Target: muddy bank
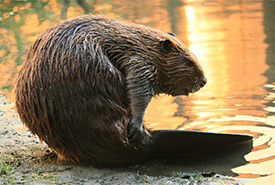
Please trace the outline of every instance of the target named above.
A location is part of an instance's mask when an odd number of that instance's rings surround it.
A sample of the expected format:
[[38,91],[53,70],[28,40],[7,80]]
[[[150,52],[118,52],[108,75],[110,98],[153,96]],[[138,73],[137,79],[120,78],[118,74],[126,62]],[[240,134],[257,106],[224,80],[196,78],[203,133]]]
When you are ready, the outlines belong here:
[[3,184],[212,184],[243,184],[232,178],[216,174],[208,169],[199,171],[195,167],[189,166],[183,169],[171,165],[167,165],[162,162],[151,162],[146,164],[133,166],[132,167],[115,169],[99,169],[72,164],[64,162],[58,160],[56,154],[44,144],[41,144],[38,138],[33,136],[21,123],[12,103],[9,102],[5,97],[0,95],[0,182]]

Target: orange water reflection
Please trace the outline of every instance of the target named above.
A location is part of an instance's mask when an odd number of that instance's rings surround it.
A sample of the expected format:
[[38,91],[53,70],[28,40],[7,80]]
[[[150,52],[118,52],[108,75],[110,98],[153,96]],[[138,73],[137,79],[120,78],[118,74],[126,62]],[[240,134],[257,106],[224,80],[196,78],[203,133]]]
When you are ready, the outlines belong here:
[[[255,2],[248,4],[246,2],[234,3],[228,3],[221,1],[216,3],[212,2],[207,8],[200,4],[205,1],[184,1],[187,5],[179,8],[180,16],[187,18],[183,22],[182,26],[186,31],[177,36],[183,40],[187,40],[188,47],[198,56],[205,71],[208,79],[208,84],[199,92],[188,98],[183,97],[186,103],[182,117],[191,117],[197,121],[203,121],[213,117],[244,115],[265,116],[268,112],[263,110],[264,106],[262,101],[265,96],[266,92],[262,87],[266,81],[266,77],[262,75],[268,67],[265,63],[266,54],[265,53],[267,46],[264,42],[265,36],[262,23],[263,21],[263,11],[257,11],[262,9],[262,2]],[[185,124],[183,129],[195,129],[189,124]],[[166,112],[176,112],[166,106]],[[160,125],[165,124],[160,122],[158,126],[154,125],[155,128],[164,128]],[[151,108],[147,111],[146,116],[151,118],[150,112]],[[176,126],[173,125],[169,128],[176,128],[180,124],[175,122]],[[154,100],[151,104],[158,105]],[[155,116],[157,111],[152,111]],[[196,126],[196,129],[203,129]],[[184,121],[179,119],[180,123]],[[161,115],[162,111],[157,114]]]

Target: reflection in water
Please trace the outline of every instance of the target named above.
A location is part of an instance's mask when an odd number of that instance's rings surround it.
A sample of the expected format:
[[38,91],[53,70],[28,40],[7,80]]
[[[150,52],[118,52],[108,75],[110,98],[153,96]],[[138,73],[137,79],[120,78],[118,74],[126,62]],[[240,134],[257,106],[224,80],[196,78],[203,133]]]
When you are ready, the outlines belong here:
[[147,126],[153,129],[173,129],[196,130],[219,132],[241,133],[253,135],[255,139],[253,151],[245,157],[250,163],[233,169],[235,173],[239,174],[238,178],[250,184],[268,184],[275,181],[274,169],[275,163],[275,137],[274,133],[275,123],[275,74],[275,39],[274,35],[275,31],[275,1],[263,0],[248,1],[238,0],[229,1],[223,0],[210,1],[202,0],[154,0],[148,1],[114,0],[106,1],[102,0],[92,1],[86,1],[90,6],[80,6],[82,0],[72,1],[67,0],[17,1],[6,0],[0,2],[0,94],[4,95],[14,102],[13,90],[16,75],[20,68],[30,44],[34,41],[41,32],[65,17],[72,17],[83,14],[85,12],[102,13],[113,18],[124,19],[146,25],[167,32],[173,32],[196,54],[205,70],[209,83],[201,90],[195,94],[188,97],[172,97],[163,95],[151,101],[145,116]]
[[[236,168],[233,171],[239,174],[239,178],[257,179],[253,183],[263,182],[263,176],[266,181],[274,180],[275,148],[274,116],[267,116],[269,113],[274,111],[274,101],[271,107],[266,107],[265,103],[271,95],[263,88],[269,76],[266,77],[262,75],[270,67],[266,65],[266,52],[268,45],[264,42],[267,36],[264,34],[263,19],[264,15],[262,2],[253,2],[247,3],[243,1],[229,4],[223,3],[216,3],[209,5],[210,8],[197,4],[192,1],[186,4],[185,9],[187,20],[187,32],[190,49],[197,54],[199,59],[201,59],[209,80],[208,85],[186,102],[185,112],[181,115],[185,117],[193,115],[193,119],[191,118],[188,123],[183,125],[181,129],[213,131],[220,132],[242,133],[253,135],[255,139],[253,152],[247,155],[246,158],[250,163],[246,165]],[[274,56],[271,63],[274,65]]]

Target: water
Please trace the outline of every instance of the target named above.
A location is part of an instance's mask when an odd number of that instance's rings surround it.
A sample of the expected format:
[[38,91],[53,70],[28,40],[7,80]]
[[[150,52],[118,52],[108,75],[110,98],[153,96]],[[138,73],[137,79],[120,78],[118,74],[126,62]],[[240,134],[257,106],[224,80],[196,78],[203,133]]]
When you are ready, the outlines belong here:
[[[154,129],[172,129],[195,130],[230,133],[242,133],[251,135],[255,138],[252,152],[245,156],[249,163],[231,170],[238,175],[236,178],[247,184],[271,184],[275,182],[275,68],[275,1],[269,0],[232,0],[215,0],[211,1],[203,0],[159,0],[143,1],[119,0],[97,1],[87,0],[90,9],[85,11],[96,13],[102,13],[112,18],[123,19],[142,24],[168,32],[173,32],[197,55],[206,73],[208,84],[197,93],[188,97],[173,97],[162,95],[151,102],[145,116],[147,126]],[[81,8],[75,1],[70,2],[67,12],[62,0],[22,1],[0,0],[0,94],[9,98],[14,103],[14,82],[29,46],[44,29],[66,17],[72,17],[84,14],[85,8]]]

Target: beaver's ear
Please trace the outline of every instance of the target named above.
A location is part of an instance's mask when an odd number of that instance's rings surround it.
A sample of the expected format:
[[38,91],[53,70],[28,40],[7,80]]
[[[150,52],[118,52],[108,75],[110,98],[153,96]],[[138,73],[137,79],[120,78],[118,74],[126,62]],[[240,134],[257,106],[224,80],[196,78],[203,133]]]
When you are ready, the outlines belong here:
[[166,54],[172,51],[174,46],[174,44],[168,39],[167,39],[163,41],[160,41],[160,48],[162,52]]

